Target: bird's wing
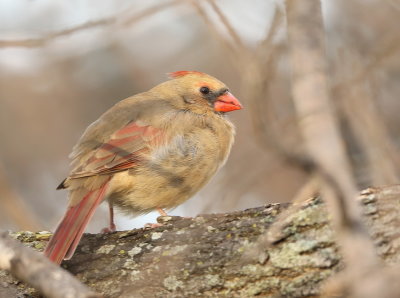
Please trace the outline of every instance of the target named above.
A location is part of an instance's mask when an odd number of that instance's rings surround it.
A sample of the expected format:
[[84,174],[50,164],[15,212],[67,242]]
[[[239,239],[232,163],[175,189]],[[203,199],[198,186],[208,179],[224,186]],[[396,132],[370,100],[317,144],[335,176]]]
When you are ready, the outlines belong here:
[[[75,148],[72,154],[74,168],[68,178],[78,178],[104,174],[109,174],[132,168],[139,164],[152,147],[164,144],[166,137],[161,125],[163,116],[170,112],[170,108],[161,102],[152,101],[144,104],[131,104],[121,105],[114,107],[88,128]],[[127,113],[126,109],[134,110],[131,114]],[[98,133],[102,130],[102,134]]]
[[133,122],[114,132],[110,138],[105,142],[101,143],[97,149],[93,150],[87,160],[71,173],[70,178],[77,178],[91,176],[101,174],[108,174],[128,169],[133,167],[141,161],[143,154],[147,153],[151,145],[153,145],[158,142],[162,142],[163,135],[160,129],[155,128],[149,125],[144,125]]

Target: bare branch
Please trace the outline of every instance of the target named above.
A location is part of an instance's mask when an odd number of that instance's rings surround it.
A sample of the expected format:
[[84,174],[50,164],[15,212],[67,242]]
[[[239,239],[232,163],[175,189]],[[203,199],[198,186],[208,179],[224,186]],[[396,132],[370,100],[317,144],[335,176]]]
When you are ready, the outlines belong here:
[[[320,1],[299,1],[287,0],[287,16],[289,45],[292,64],[292,86],[293,98],[299,119],[299,123],[310,158],[315,161],[316,165],[333,176],[345,197],[350,199],[340,204],[346,207],[342,212],[342,218],[359,218],[356,205],[351,203],[356,194],[356,188],[350,165],[346,155],[346,150],[341,137],[332,103],[329,97],[326,69],[323,27]],[[340,225],[347,225],[341,221]]]
[[[164,225],[155,229],[138,229],[105,234],[85,234],[73,258],[62,265],[98,292],[107,297],[192,297],[201,295],[205,297],[353,297],[358,296],[346,295],[347,289],[353,287],[355,282],[354,276],[346,274],[335,290],[336,296],[332,296],[332,286],[328,295],[321,294],[321,287],[329,277],[346,268],[338,251],[340,246],[329,221],[330,211],[319,197],[303,203],[287,220],[280,240],[272,245],[259,247],[259,239],[267,233],[289,204],[269,204],[261,207],[230,213],[202,215],[195,218],[160,217],[156,220]],[[382,271],[373,271],[361,291],[367,293],[392,284],[394,293],[400,293],[398,280],[400,249],[399,233],[400,185],[364,190],[358,201],[362,207],[364,220],[373,238],[380,258],[388,265],[383,272],[390,277],[386,284],[380,283]],[[0,297],[16,297],[16,295],[3,295],[15,293],[22,297],[31,291],[24,285],[18,283],[0,270]],[[21,232],[13,235],[25,244],[39,249],[46,244],[48,235],[28,232]],[[381,292],[373,297],[389,298]],[[362,249],[354,251],[360,253]]]
[[[283,18],[284,15],[282,11],[276,8],[275,13],[272,22],[268,31],[265,37],[260,43],[258,46],[259,51],[267,51],[267,50],[272,48],[272,46],[273,38],[282,24]],[[263,52],[263,56],[266,54]],[[268,58],[271,55],[267,55]]]
[[391,6],[397,10],[399,10],[400,12],[400,2],[399,4],[397,0],[387,0],[387,3]]
[[240,37],[239,35],[217,5],[216,4],[214,0],[207,0],[207,1],[218,16],[221,22],[225,27],[232,38],[235,44],[239,46],[240,48],[245,50],[247,49]]
[[171,7],[182,2],[179,0],[173,0],[149,8],[139,13],[132,16],[124,17],[119,16],[114,16],[107,18],[102,19],[95,21],[90,21],[86,23],[70,28],[60,31],[49,34],[43,37],[36,38],[32,38],[17,40],[0,40],[0,48],[14,47],[35,48],[44,46],[58,38],[67,36],[82,31],[99,27],[110,25],[118,25],[120,24],[124,26],[132,25],[132,24],[141,20],[164,9]]
[[84,298],[101,297],[101,295],[95,293],[77,280],[68,272],[51,262],[42,255],[22,245],[9,237],[7,231],[0,234],[0,269],[6,270],[19,279],[29,284],[47,297],[56,298],[65,298],[69,297]]
[[[338,102],[342,111],[346,115],[349,125],[354,132],[354,136],[360,143],[363,149],[363,154],[365,155],[369,169],[369,175],[373,185],[383,185],[394,184],[398,182],[399,178],[400,161],[398,151],[389,135],[388,131],[383,118],[372,97],[371,93],[364,84],[356,84],[350,89],[348,89],[348,93],[342,95],[342,99],[338,97]],[[357,60],[356,56],[352,57],[353,63]]]
[[[356,194],[356,187],[338,125],[332,101],[328,92],[327,73],[325,55],[324,37],[321,4],[319,0],[308,1],[286,0],[289,44],[292,63],[292,70],[293,98],[299,118],[299,124],[308,151],[322,182],[321,189],[337,228],[337,236],[345,258],[347,270],[354,275],[354,286],[351,293],[359,293],[367,280],[365,277],[371,272],[380,271],[381,267],[371,240],[362,222],[359,207],[355,200]],[[377,292],[371,292],[368,297],[376,297]],[[382,275],[382,281],[387,277]]]
[[[375,185],[390,184],[397,183],[399,176],[400,160],[398,151],[390,136],[383,117],[376,104],[376,100],[372,97],[374,93],[367,87],[374,79],[374,72],[380,69],[384,63],[398,53],[400,41],[398,38],[386,38],[380,45],[379,49],[371,52],[367,59],[363,59],[360,53],[356,52],[352,53],[351,57],[344,57],[344,63],[352,61],[354,75],[350,76],[345,73],[339,73],[342,81],[335,85],[333,89],[333,93],[344,113],[347,117],[349,123],[364,149],[372,177],[372,183]],[[371,143],[375,146],[364,146]]]
[[229,51],[229,53],[234,53],[236,56],[238,48],[235,46],[227,39],[222,36],[216,28],[215,26],[203,8],[197,0],[190,0],[190,2],[197,12],[203,19],[206,24],[209,28],[212,33],[220,40]]
[[171,8],[176,5],[181,4],[182,4],[182,0],[173,0],[166,2],[146,9],[140,13],[131,16],[126,18],[122,21],[122,25],[129,26],[127,25],[132,25],[132,24],[152,15],[162,10],[169,8]]
[[32,48],[41,47],[46,45],[55,39],[69,35],[81,31],[111,24],[115,21],[115,17],[89,22],[83,24],[57,32],[51,33],[46,36],[38,38],[32,38],[17,40],[0,40],[0,48],[13,47],[17,47]]

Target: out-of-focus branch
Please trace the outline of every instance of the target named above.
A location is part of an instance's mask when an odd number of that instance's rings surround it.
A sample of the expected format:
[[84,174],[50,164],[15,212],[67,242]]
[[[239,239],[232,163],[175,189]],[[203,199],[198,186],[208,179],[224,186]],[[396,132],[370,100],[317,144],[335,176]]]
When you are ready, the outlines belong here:
[[[273,39],[278,31],[279,28],[281,28],[284,18],[284,13],[282,10],[275,8],[275,13],[268,31],[266,34],[265,38],[260,42],[258,46],[258,50],[260,54],[264,54],[261,56],[264,57],[265,55],[265,51],[271,50],[272,49],[272,45]],[[269,55],[266,56],[269,57]]]
[[200,3],[196,0],[189,0],[192,5],[196,10],[196,11],[199,15],[204,21],[209,28],[212,33],[218,38],[229,51],[230,55],[231,54],[233,53],[236,57],[237,55],[239,50],[236,45],[232,44],[227,38],[225,38],[220,34],[215,25],[206,12]]
[[0,203],[2,207],[0,214],[3,213],[3,216],[7,215],[19,228],[28,230],[37,231],[41,229],[41,226],[39,222],[34,216],[34,215],[27,207],[18,195],[15,193],[3,172],[1,165],[0,167]]
[[[399,44],[399,39],[391,39],[382,44],[379,50],[369,56],[366,64],[360,53],[355,52],[351,53],[351,57],[342,57],[341,62],[347,64],[351,62],[353,66],[352,70],[357,75],[347,74],[343,71],[338,74],[342,81],[333,87],[333,94],[353,131],[355,136],[359,141],[367,160],[367,164],[372,177],[371,182],[375,185],[390,184],[397,183],[399,178],[400,164],[399,153],[389,134],[383,118],[379,110],[376,106],[372,93],[368,89],[367,85],[371,80],[371,76],[379,67],[385,61],[390,58],[393,54],[398,52]],[[337,66],[340,70],[342,66]],[[371,143],[375,145],[370,146]]]
[[387,3],[391,6],[397,10],[399,10],[400,12],[400,3],[396,0],[387,0]]
[[[309,156],[316,169],[317,173],[321,175],[322,181],[321,189],[337,228],[336,232],[344,255],[347,269],[354,277],[354,287],[351,292],[356,294],[363,287],[365,275],[381,268],[371,240],[362,223],[359,207],[355,200],[356,194],[356,188],[349,161],[346,154],[346,150],[340,134],[337,118],[328,90],[328,80],[325,56],[324,35],[320,0],[286,0],[289,47],[292,64],[292,93],[299,120],[299,124]],[[370,297],[376,297],[376,293],[370,293]]]
[[299,124],[310,159],[320,168],[332,177],[346,198],[352,198],[337,205],[342,205],[341,216],[336,217],[340,226],[348,224],[342,220],[353,218],[357,220],[358,216],[357,207],[351,203],[356,194],[356,188],[349,162],[346,156],[346,150],[341,137],[336,118],[333,105],[329,97],[326,68],[323,27],[320,0],[300,1],[286,0],[289,45],[292,64],[292,89],[293,99],[297,112]]
[[[283,23],[283,12],[277,8],[269,30],[265,37],[258,46],[252,55],[248,55],[246,60],[242,60],[243,64],[241,65],[244,73],[243,78],[243,88],[245,91],[252,117],[253,129],[257,140],[261,146],[274,154],[287,165],[305,171],[309,161],[301,153],[303,149],[301,144],[297,141],[296,146],[289,145],[287,136],[282,133],[282,123],[273,106],[273,100],[270,95],[271,83],[278,74],[278,64],[280,59],[285,55],[287,47],[285,43],[278,43],[274,44],[273,40]],[[292,135],[297,137],[297,131],[295,126],[291,131]],[[282,98],[279,103],[282,104]]]
[[36,38],[31,38],[16,40],[0,40],[0,48],[14,47],[35,48],[44,46],[58,38],[67,36],[79,32],[86,30],[104,26],[113,25],[117,25],[128,26],[143,19],[164,9],[169,8],[182,2],[179,0],[172,0],[167,2],[151,7],[133,15],[125,16],[119,15],[101,19],[96,21],[90,21],[86,23],[70,28],[49,34],[42,37]]
[[[146,9],[139,13],[126,16],[121,19],[121,24],[125,26],[128,26],[154,14],[165,9],[174,7],[175,6],[179,4],[181,4],[181,0],[169,0],[171,1],[164,2]],[[137,9],[132,9],[133,12]]]
[[[343,112],[348,120],[349,125],[355,133],[355,137],[360,143],[367,160],[367,164],[369,168],[368,172],[373,185],[386,185],[398,183],[399,177],[400,162],[398,153],[389,135],[379,111],[376,107],[370,92],[366,88],[365,84],[355,84],[345,95],[338,101]],[[355,56],[352,57],[353,61],[357,60]]]
[[341,93],[346,92],[355,85],[364,82],[372,72],[376,70],[390,58],[399,53],[400,41],[399,37],[394,39],[391,39],[382,43],[381,44],[380,48],[369,56],[369,61],[361,68],[354,74],[349,78],[347,78],[333,86],[333,92]]
[[114,17],[110,18],[107,18],[100,20],[89,22],[70,28],[60,31],[49,34],[43,37],[35,38],[31,38],[16,40],[0,40],[0,48],[14,47],[18,47],[31,48],[41,47],[47,45],[49,42],[54,40],[54,39],[70,35],[77,32],[98,27],[101,26],[108,25],[114,22]]
[[[275,115],[265,108],[268,91],[268,82],[271,76],[274,75],[273,70],[276,69],[277,56],[282,52],[282,47],[273,45],[272,42],[274,36],[282,23],[282,12],[277,8],[269,30],[264,38],[255,50],[252,50],[245,45],[236,31],[221,10],[216,4],[214,0],[206,0],[219,18],[231,38],[231,41],[221,34],[200,3],[195,0],[190,0],[191,4],[195,7],[198,13],[204,20],[211,30],[237,58],[234,61],[236,66],[243,74],[243,85],[252,115],[254,131],[257,136],[255,139],[260,142],[262,146],[274,151],[286,161],[291,161],[294,154],[294,151],[287,152],[289,149],[281,140],[276,123]],[[297,161],[302,157],[298,156]]]
[[207,0],[211,7],[215,12],[233,40],[236,45],[243,50],[247,50],[247,49],[244,44],[239,35],[234,29],[232,25],[227,18],[222,12],[215,2],[215,0]]
[[74,297],[78,298],[101,297],[100,295],[95,293],[81,283],[65,270],[54,264],[42,255],[22,245],[9,237],[7,231],[0,234],[0,269],[8,271],[17,278],[29,284],[47,297],[61,298]]

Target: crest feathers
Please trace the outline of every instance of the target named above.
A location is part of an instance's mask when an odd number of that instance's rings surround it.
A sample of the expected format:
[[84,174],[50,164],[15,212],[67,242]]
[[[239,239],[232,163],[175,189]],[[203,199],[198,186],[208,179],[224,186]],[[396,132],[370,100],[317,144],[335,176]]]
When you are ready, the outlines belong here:
[[191,74],[193,74],[201,76],[205,75],[204,73],[196,71],[178,71],[174,72],[168,73],[168,76],[171,78],[177,78],[185,76]]

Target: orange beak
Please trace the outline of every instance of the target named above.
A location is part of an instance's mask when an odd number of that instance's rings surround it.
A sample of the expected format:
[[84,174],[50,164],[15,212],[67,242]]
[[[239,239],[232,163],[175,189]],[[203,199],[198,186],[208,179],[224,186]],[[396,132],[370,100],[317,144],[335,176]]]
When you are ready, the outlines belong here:
[[226,93],[218,97],[214,104],[214,110],[218,112],[228,112],[242,109],[242,106],[237,98],[233,96],[230,92],[226,92]]

